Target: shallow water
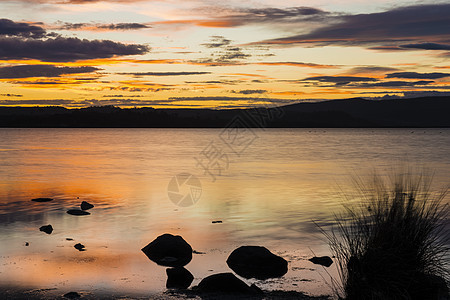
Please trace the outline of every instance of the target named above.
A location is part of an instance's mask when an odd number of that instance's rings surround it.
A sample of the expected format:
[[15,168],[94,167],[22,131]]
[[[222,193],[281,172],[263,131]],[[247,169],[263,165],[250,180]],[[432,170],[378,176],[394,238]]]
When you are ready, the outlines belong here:
[[[334,265],[326,270],[306,260],[313,255],[331,255],[313,220],[326,228],[332,221],[333,213],[341,210],[342,198],[339,189],[348,189],[350,175],[354,173],[361,177],[370,176],[374,168],[381,172],[389,172],[393,166],[405,163],[414,166],[425,166],[435,170],[434,183],[437,188],[450,184],[450,129],[253,129],[247,132],[244,143],[232,144],[221,129],[0,129],[0,285],[29,289],[56,288],[59,293],[75,290],[96,293],[106,292],[124,295],[139,295],[158,294],[165,290],[165,269],[148,260],[140,249],[159,235],[167,232],[182,235],[195,249],[206,254],[196,254],[186,268],[194,274],[196,284],[207,275],[229,270],[225,262],[230,252],[241,245],[262,245],[289,260],[289,271],[283,278],[256,283],[263,288],[303,291],[315,295],[330,293],[328,274],[335,275]],[[195,176],[201,181],[201,197],[189,207],[176,206],[169,197],[168,185],[173,176],[185,172]],[[74,216],[66,214],[67,209],[78,207],[83,199],[95,205],[89,216]],[[50,236],[39,231],[39,226],[52,224],[54,231]],[[52,197],[54,201],[47,203],[30,202],[35,197]],[[209,174],[200,166],[212,161],[205,157],[215,159]],[[88,250],[80,253],[72,246],[80,241]],[[190,191],[181,189],[181,196]],[[216,219],[224,222],[212,224]]]

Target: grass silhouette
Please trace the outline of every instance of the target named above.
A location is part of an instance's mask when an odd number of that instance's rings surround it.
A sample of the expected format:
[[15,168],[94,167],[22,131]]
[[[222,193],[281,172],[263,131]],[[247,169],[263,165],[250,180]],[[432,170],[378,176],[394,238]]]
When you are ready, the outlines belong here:
[[431,178],[430,173],[422,170],[418,176],[409,169],[386,178],[375,174],[369,183],[359,178],[354,178],[360,200],[359,204],[346,204],[344,213],[335,216],[337,225],[329,232],[322,229],[336,258],[341,284],[333,284],[335,291],[340,298],[355,299],[448,299],[448,278],[449,238],[448,231],[445,227],[449,211],[449,206],[442,203],[448,189],[440,192],[431,192]]

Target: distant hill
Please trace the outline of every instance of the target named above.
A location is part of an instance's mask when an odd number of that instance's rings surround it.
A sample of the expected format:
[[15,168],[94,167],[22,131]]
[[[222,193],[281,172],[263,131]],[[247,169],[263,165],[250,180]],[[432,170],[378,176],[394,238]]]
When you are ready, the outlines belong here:
[[68,109],[61,107],[0,107],[0,127],[52,127],[95,128],[99,127],[122,128],[217,128],[229,126],[235,122],[243,127],[329,127],[450,127],[450,97],[425,97],[410,99],[382,100],[366,100],[358,98],[339,100],[334,100],[312,103],[301,103],[275,108],[217,110],[207,109],[169,109],[135,108],[126,109],[110,106],[93,107],[76,109]]

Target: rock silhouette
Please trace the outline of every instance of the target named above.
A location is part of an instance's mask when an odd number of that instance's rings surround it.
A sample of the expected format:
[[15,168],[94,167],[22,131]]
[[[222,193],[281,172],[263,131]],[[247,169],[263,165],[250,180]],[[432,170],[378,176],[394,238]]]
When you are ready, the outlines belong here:
[[67,213],[71,215],[81,216],[86,215],[90,215],[90,213],[86,211],[75,209],[70,209],[72,210],[68,210]]
[[52,225],[44,225],[46,226],[41,226],[39,229],[39,230],[48,234],[51,234],[53,230],[53,229]]
[[187,289],[191,284],[194,278],[194,277],[188,270],[183,267],[178,267],[174,268],[170,268],[166,269],[166,273],[168,277],[166,284],[167,289],[168,288]]
[[94,207],[95,206],[85,201],[82,201],[81,205],[80,206],[83,211],[88,210]]
[[85,246],[80,243],[78,243],[74,245],[74,249],[75,248],[80,251],[85,251]]
[[234,250],[227,259],[228,266],[239,275],[245,278],[249,278],[264,279],[280,277],[287,273],[288,269],[288,264],[285,259],[270,252],[267,248],[258,246],[243,246]]
[[68,292],[70,293],[66,293],[63,297],[70,299],[74,299],[81,298],[81,295],[76,292]]
[[203,292],[210,292],[228,294],[257,294],[259,289],[251,287],[231,273],[219,273],[207,277],[202,280],[198,285],[197,289]]
[[169,234],[163,234],[150,243],[148,245],[141,249],[148,258],[153,261],[159,265],[171,267],[180,267],[184,266],[189,263],[192,259],[192,247],[180,236],[176,236]]
[[308,260],[316,264],[318,264],[327,267],[331,266],[333,264],[333,260],[328,256],[324,256],[320,257],[314,257]]
[[51,198],[35,198],[30,201],[39,202],[49,202],[55,200]]

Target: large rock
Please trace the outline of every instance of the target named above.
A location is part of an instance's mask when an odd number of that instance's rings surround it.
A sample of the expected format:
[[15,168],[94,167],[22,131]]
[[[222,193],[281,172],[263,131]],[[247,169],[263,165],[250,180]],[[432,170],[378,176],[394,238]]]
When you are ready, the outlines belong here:
[[82,216],[86,215],[90,215],[90,213],[89,212],[77,209],[70,209],[72,210],[68,210],[67,213],[71,215]]
[[333,264],[333,260],[328,256],[323,256],[319,257],[313,257],[310,259],[308,260],[315,264],[318,264],[327,267],[331,266]]
[[53,232],[53,228],[52,225],[44,225],[46,226],[41,226],[39,229],[39,230],[48,234],[50,234]]
[[189,287],[194,279],[194,277],[188,270],[183,267],[177,267],[175,268],[170,268],[166,269],[166,273],[168,277],[166,284],[166,288],[186,289]]
[[267,248],[258,246],[242,246],[232,252],[228,258],[227,261],[228,266],[239,275],[245,278],[249,278],[264,279],[280,277],[287,273],[288,269],[288,264],[286,260],[270,252]]
[[49,202],[54,200],[51,198],[35,198],[30,201],[39,202]]
[[180,236],[176,236],[169,234],[163,234],[150,243],[148,245],[141,249],[148,258],[153,261],[159,265],[173,267],[180,267],[184,266],[189,263],[192,259],[192,247]]
[[197,289],[203,292],[213,293],[230,294],[256,294],[260,292],[259,288],[255,287],[251,287],[231,273],[219,273],[207,277],[202,280],[198,285]]
[[80,206],[83,211],[88,210],[94,207],[94,205],[85,201],[82,201],[81,205],[80,203]]

